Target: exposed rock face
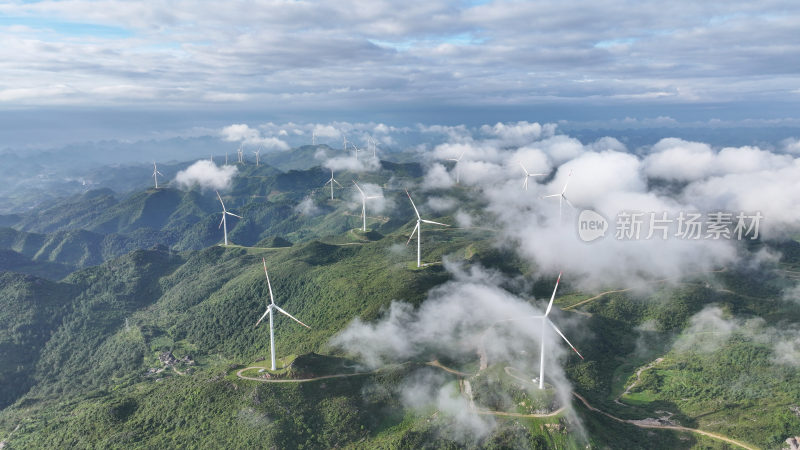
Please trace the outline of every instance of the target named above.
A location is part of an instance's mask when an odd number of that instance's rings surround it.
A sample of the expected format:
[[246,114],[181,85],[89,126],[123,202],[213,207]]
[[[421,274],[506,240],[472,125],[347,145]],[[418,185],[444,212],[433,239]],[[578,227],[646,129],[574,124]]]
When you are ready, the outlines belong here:
[[800,450],[800,436],[795,436],[797,437],[791,437],[785,440],[785,442],[789,445],[783,449],[790,450]]

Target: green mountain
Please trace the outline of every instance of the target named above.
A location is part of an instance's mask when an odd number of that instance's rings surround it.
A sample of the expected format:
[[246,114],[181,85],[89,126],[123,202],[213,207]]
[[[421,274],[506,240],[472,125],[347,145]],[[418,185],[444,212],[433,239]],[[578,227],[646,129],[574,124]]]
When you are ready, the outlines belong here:
[[[69,212],[51,206],[20,221],[37,230],[0,229],[0,266],[12,271],[32,265],[29,274],[0,273],[0,437],[6,448],[162,448],[587,448],[733,448],[740,442],[754,448],[780,448],[786,438],[800,434],[800,370],[775,350],[783,341],[790,356],[800,319],[795,303],[783,297],[800,267],[800,244],[794,241],[753,244],[784,255],[772,266],[756,269],[749,265],[727,267],[672,284],[656,283],[651,291],[582,292],[567,284],[560,288],[554,313],[586,359],[562,359],[566,380],[578,396],[562,399],[550,388],[540,392],[522,367],[529,356],[514,355],[483,365],[472,336],[465,338],[457,351],[445,351],[435,345],[403,358],[408,337],[396,332],[414,321],[407,314],[387,323],[400,300],[413,312],[427,305],[440,289],[449,290],[463,273],[481,269],[507,292],[521,298],[548,298],[553,282],[506,248],[499,247],[487,231],[455,227],[426,230],[422,259],[431,264],[417,269],[413,249],[404,246],[415,222],[404,192],[389,185],[389,180],[420,177],[418,164],[385,165],[381,172],[359,175],[358,179],[387,186],[383,193],[394,206],[389,218],[368,212],[367,232],[360,231],[360,205],[348,203],[351,192],[339,189],[333,202],[322,186],[330,175],[318,168],[284,172],[268,166],[245,165],[224,197],[227,208],[245,218],[229,222],[232,245],[221,247],[218,204],[214,192],[149,189],[118,198],[111,192],[95,192],[65,200]],[[387,326],[386,338],[398,349],[393,361],[373,367],[331,341],[357,318],[367,326]],[[310,326],[310,330],[277,313],[274,317],[278,370],[268,371],[270,342],[267,324],[253,327],[266,308],[269,294],[261,259],[267,263],[276,304]],[[481,209],[467,188],[456,188],[451,194],[463,200],[462,208]],[[725,325],[710,331],[697,325],[699,316]],[[41,278],[56,268],[78,269],[66,276]],[[336,174],[344,186],[356,174]],[[452,217],[429,217],[452,224]],[[296,207],[309,198],[307,210]],[[559,408],[567,400],[573,411]]]

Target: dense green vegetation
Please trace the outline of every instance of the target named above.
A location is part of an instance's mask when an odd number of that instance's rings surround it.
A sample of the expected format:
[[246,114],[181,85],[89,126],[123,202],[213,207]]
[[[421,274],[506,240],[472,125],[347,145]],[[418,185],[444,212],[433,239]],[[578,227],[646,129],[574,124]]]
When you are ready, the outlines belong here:
[[[537,392],[507,373],[514,363],[496,364],[477,374],[477,361],[442,361],[468,374],[462,377],[424,364],[439,354],[370,372],[328,344],[356,316],[367,322],[382,317],[394,299],[420,305],[430,290],[452,278],[440,263],[417,270],[413,250],[405,247],[413,213],[401,189],[387,188],[383,193],[396,204],[390,219],[370,218],[366,234],[357,229],[357,208],[347,204],[348,191],[337,190],[334,202],[321,187],[329,175],[320,169],[283,172],[268,166],[245,166],[225,198],[227,207],[246,218],[230,222],[231,246],[220,247],[218,203],[213,192],[151,189],[119,197],[110,191],[91,191],[16,220],[0,233],[0,298],[0,440],[17,428],[5,448],[166,447],[251,448],[585,448],[727,448],[708,437],[665,430],[645,430],[610,419],[573,401],[574,414],[539,417],[484,416],[467,431],[457,411],[468,412],[458,380],[469,380],[478,409],[529,414],[558,407],[551,391]],[[554,311],[555,320],[569,325],[570,337],[587,359],[567,358],[565,368],[574,389],[597,407],[625,420],[668,416],[675,424],[717,432],[759,447],[777,448],[787,436],[800,435],[800,374],[796,365],[776,362],[774,346],[758,336],[784,336],[800,323],[796,305],[781,299],[783,289],[793,284],[782,271],[800,266],[797,242],[767,243],[785,255],[773,269],[733,267],[674,284],[654,283],[651,291],[610,293],[570,311]],[[451,260],[496,269],[507,276],[503,287],[524,298],[549,296],[553,283],[510,251],[496,247],[485,231],[454,228],[425,231],[423,261]],[[261,259],[267,260],[276,303],[312,327],[308,330],[278,314],[275,324],[281,378],[301,378],[367,371],[353,376],[300,383],[273,384],[237,378],[236,372],[247,367],[265,367],[269,354],[268,328],[252,326],[265,309],[268,294]],[[696,316],[717,307],[725,319],[741,325],[710,349],[685,344],[696,337]],[[409,381],[433,376],[447,387],[437,394],[457,408],[412,405],[405,394]],[[563,286],[556,304],[565,307],[594,296]],[[400,177],[420,177],[419,165],[383,163]],[[361,175],[363,181],[386,184],[390,171]],[[470,207],[480,209],[465,188],[450,193]],[[318,210],[307,215],[294,207],[305,198],[311,198]],[[159,361],[167,352],[179,361],[169,366]],[[259,369],[250,369],[246,376],[260,376]],[[454,223],[450,217],[429,218]]]

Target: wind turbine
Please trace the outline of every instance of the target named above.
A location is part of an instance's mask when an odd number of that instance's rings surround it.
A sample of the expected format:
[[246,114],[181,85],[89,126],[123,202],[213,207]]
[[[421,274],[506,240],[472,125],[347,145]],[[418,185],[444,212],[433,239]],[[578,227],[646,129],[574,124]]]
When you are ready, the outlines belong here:
[[351,144],[355,151],[355,155],[357,161],[358,159],[358,154],[360,150],[355,144],[351,142]]
[[533,317],[542,319],[541,349],[540,362],[540,366],[539,389],[544,389],[544,385],[543,381],[544,377],[545,343],[545,325],[548,324],[556,331],[581,359],[585,359],[569,341],[565,336],[548,318],[549,313],[551,311],[558,285],[562,274],[560,272],[552,295],[544,315]]
[[226,152],[225,157],[225,165],[228,165],[228,152]]
[[451,158],[447,159],[447,160],[456,162],[455,163],[454,168],[455,168],[456,176],[456,181],[457,185],[459,182],[459,167],[458,165],[460,161],[464,155],[463,151],[458,158]]
[[242,219],[243,217],[230,212],[226,210],[224,203],[221,198],[221,197],[217,191],[215,191],[222,206],[222,219],[218,227],[224,227],[224,245],[227,246],[228,244],[227,234],[227,230],[226,215],[230,215]]
[[528,188],[528,181],[530,177],[540,176],[544,176],[547,174],[540,173],[532,174],[528,172],[524,165],[520,162],[520,166],[521,166],[525,173],[524,184],[523,182],[523,187],[527,192]]
[[[565,195],[566,190],[570,180],[572,173],[571,169],[568,175],[568,179],[563,188],[561,193],[548,195],[541,198],[545,198],[558,197],[559,199],[559,215],[560,223],[562,220],[562,204],[565,200],[570,207],[575,208],[567,198]],[[526,180],[527,182],[527,177]]]
[[[157,176],[159,175],[163,176],[157,169],[156,163],[154,160],[154,170],[153,175],[155,183],[155,189],[158,189],[158,181]],[[85,181],[84,184],[85,186]]]
[[408,196],[417,217],[417,221],[416,225],[409,238],[407,245],[409,244],[415,233],[417,233],[417,267],[421,267],[421,222],[445,226],[450,226],[450,225],[432,221],[422,219],[410,195],[406,189],[406,191]]
[[238,157],[238,163],[242,164],[243,162],[243,150],[241,144],[238,150],[237,149]]
[[343,149],[346,153],[347,149],[347,141],[346,136],[343,135]]
[[369,199],[381,198],[383,196],[367,196],[357,183],[353,180],[354,185],[358,190],[361,196],[362,202],[362,218],[363,220],[362,231],[366,233],[366,215],[365,208],[366,200]]
[[333,170],[332,168],[331,171],[331,177],[325,184],[326,186],[329,182],[331,185],[331,200],[333,200],[334,199],[333,194],[333,185],[334,183],[338,185],[339,185],[340,188],[344,188],[343,187],[338,181],[334,179]]
[[312,145],[316,146],[316,137],[315,132],[316,131],[312,130]]
[[260,153],[261,149],[252,152],[256,155],[256,165],[259,166],[260,157]]
[[270,298],[270,302],[265,313],[260,317],[255,325],[256,328],[266,316],[269,315],[270,335],[271,365],[271,370],[275,372],[276,368],[275,347],[274,343],[273,310],[274,309],[289,317],[303,326],[310,329],[310,327],[294,317],[284,310],[275,304],[266,265],[265,259],[262,258],[262,260],[268,285]]
[[373,153],[373,158],[377,157],[376,156],[376,154],[377,142],[370,136],[367,138],[372,145]]

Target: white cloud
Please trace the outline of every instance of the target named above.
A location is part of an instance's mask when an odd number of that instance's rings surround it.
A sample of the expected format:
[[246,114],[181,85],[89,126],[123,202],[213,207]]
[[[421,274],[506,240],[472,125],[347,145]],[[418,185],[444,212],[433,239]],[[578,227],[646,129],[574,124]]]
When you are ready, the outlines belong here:
[[[220,133],[224,140],[232,142],[239,142],[245,145],[258,146],[262,146],[268,149],[283,150],[287,150],[291,147],[284,141],[275,137],[262,137],[261,133],[258,129],[252,128],[246,124],[233,124],[222,129]],[[285,130],[283,135],[286,135]]]
[[303,215],[310,216],[315,216],[321,213],[321,209],[316,205],[311,197],[305,197],[299,204],[295,206],[295,211]]
[[778,169],[792,163],[792,158],[787,155],[780,155],[754,147],[724,148],[716,153],[708,144],[696,142],[690,142],[674,138],[663,139],[653,146],[651,153],[644,160],[645,172],[649,177],[680,181],[692,181],[704,179],[710,176],[752,172],[763,170]]
[[196,185],[202,188],[221,190],[229,188],[233,178],[237,172],[236,166],[218,166],[207,160],[200,160],[190,166],[186,169],[178,172],[176,175],[175,180],[181,188],[191,188]]

